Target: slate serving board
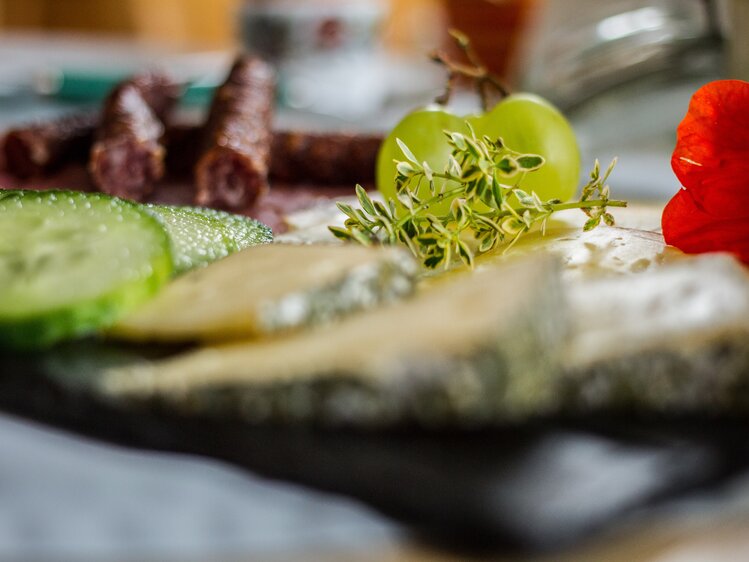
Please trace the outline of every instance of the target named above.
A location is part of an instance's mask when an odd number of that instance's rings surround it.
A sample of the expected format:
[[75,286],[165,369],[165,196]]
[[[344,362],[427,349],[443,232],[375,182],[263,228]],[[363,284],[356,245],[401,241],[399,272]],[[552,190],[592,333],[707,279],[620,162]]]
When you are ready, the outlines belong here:
[[695,494],[709,493],[749,469],[749,420],[711,419],[650,420],[630,418],[546,419],[523,425],[471,431],[433,432],[414,428],[383,432],[361,432],[302,427],[252,426],[235,421],[187,418],[162,411],[147,411],[102,400],[91,390],[103,368],[140,358],[169,355],[175,349],[134,347],[87,341],[61,346],[41,354],[18,355],[0,352],[0,409],[104,440],[135,447],[199,454],[222,459],[263,475],[355,497],[397,519],[429,539],[458,546],[511,549],[527,552],[546,551],[568,546],[616,526],[620,522],[648,516],[673,501]]

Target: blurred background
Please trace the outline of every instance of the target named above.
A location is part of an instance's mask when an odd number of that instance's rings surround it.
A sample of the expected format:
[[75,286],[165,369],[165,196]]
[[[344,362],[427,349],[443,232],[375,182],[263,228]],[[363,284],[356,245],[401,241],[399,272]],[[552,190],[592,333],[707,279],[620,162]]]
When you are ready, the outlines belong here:
[[[280,74],[278,119],[282,125],[303,128],[331,128],[388,129],[409,109],[428,102],[440,93],[446,75],[426,57],[434,48],[452,49],[446,32],[451,26],[467,33],[484,62],[515,89],[533,91],[550,99],[568,114],[579,135],[586,167],[595,158],[621,157],[617,174],[628,197],[661,198],[674,190],[666,155],[672,148],[675,126],[684,114],[690,94],[702,83],[721,76],[747,77],[746,22],[749,18],[749,3],[739,0],[158,0],[0,0],[0,93],[5,111],[0,111],[0,123],[59,112],[71,104],[96,103],[118,79],[139,67],[159,66],[192,83],[184,105],[199,112],[238,48],[257,52],[274,62]],[[454,104],[467,113],[477,106],[473,96],[458,96]]]

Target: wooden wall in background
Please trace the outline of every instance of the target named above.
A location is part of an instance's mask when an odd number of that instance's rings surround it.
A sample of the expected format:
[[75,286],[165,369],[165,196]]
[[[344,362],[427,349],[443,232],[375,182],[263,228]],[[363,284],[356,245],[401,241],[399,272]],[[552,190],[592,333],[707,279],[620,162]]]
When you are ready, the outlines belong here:
[[112,33],[131,36],[142,39],[213,48],[227,47],[236,40],[235,13],[242,0],[0,0],[0,24],[4,29],[27,30],[72,31],[96,33]]
[[[194,47],[219,48],[232,46],[237,40],[237,12],[244,0],[0,0],[0,28],[11,29],[112,33]],[[383,38],[387,46],[396,51],[423,53],[439,43],[444,35],[445,24],[443,0],[380,0],[390,5],[390,16],[383,27]]]

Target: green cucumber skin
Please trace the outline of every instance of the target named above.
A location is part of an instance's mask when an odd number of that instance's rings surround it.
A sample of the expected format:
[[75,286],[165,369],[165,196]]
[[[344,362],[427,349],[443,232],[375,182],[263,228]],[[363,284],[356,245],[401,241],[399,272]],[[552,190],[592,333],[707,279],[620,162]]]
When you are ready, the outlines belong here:
[[61,341],[91,334],[114,323],[125,314],[154,295],[173,275],[173,262],[170,240],[162,222],[151,214],[146,212],[137,204],[99,193],[92,194],[63,190],[30,191],[20,190],[0,190],[0,201],[10,197],[39,196],[43,198],[57,196],[88,200],[111,201],[113,205],[135,210],[145,228],[150,229],[161,251],[152,256],[148,275],[121,284],[97,297],[69,304],[23,317],[13,316],[9,318],[0,316],[0,348],[29,351],[47,348]]
[[63,340],[86,336],[113,324],[138,305],[150,299],[172,276],[172,261],[170,256],[153,265],[153,273],[149,278],[121,286],[116,290],[96,299],[17,320],[7,321],[0,319],[0,347],[23,351],[47,348]]
[[[227,256],[237,250],[236,243],[226,235],[222,223],[211,217],[197,213],[190,207],[147,204],[143,207],[151,214],[161,221],[170,238],[173,259],[174,273],[179,275],[197,267],[201,267]],[[209,233],[204,246],[195,246],[192,235],[185,239],[185,226],[188,234],[193,230],[202,230]]]
[[[273,238],[272,230],[266,225],[248,217],[202,207],[150,204],[146,204],[145,208],[160,219],[171,236],[175,271],[178,275],[195,268],[203,266],[250,246],[272,242]],[[194,249],[189,240],[183,243],[178,232],[170,227],[170,218],[175,218],[186,223],[192,221],[196,223],[196,228],[210,229],[222,241],[209,248],[202,248],[203,252],[199,254],[194,253]],[[207,256],[206,249],[211,254]]]
[[[273,233],[271,228],[264,224],[254,219],[245,216],[233,214],[227,212],[209,208],[197,208],[200,213],[209,216],[214,217],[227,222],[232,225],[240,225],[245,229],[247,224],[251,224],[253,228],[257,230],[257,239],[253,244],[269,243],[273,241]],[[239,249],[246,247],[246,245],[242,245]],[[240,243],[245,242],[245,240],[240,240]]]

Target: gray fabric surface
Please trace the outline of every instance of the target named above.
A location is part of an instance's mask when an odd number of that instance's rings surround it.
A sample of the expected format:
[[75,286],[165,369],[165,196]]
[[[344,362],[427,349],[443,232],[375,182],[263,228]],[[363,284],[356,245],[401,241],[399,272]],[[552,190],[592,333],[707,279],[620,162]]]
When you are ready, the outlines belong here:
[[276,482],[267,481],[214,461],[183,456],[134,451],[98,443],[0,414],[0,560],[219,560],[277,556],[290,551],[345,549],[394,541],[399,531],[389,522],[354,502]]

